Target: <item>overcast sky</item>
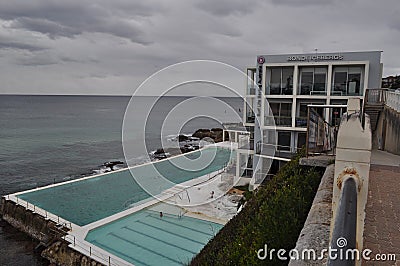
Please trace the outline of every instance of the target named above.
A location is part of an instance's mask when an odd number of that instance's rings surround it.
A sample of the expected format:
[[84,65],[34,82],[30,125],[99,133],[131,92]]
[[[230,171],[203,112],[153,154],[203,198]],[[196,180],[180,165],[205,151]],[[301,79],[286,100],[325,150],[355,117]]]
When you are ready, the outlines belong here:
[[205,59],[217,60],[242,69],[256,64],[256,54],[294,53],[313,52],[316,47],[321,52],[383,50],[384,75],[400,74],[400,4],[398,0],[332,0],[270,0],[258,1],[236,0],[164,0],[99,0],[64,0],[60,1],[42,0],[0,0],[0,93],[53,94],[93,94],[130,95],[148,76],[169,65],[186,60]]

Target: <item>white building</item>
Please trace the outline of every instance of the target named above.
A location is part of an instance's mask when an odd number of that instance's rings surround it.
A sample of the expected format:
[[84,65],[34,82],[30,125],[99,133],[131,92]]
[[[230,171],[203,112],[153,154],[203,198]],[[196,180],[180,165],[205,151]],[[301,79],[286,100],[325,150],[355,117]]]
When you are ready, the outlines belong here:
[[[346,105],[348,97],[357,96],[363,99],[367,88],[380,88],[382,76],[381,51],[370,51],[366,52],[347,52],[300,54],[264,55],[257,56],[257,66],[247,68],[248,82],[246,90],[246,100],[243,120],[246,127],[251,133],[251,151],[239,150],[238,159],[242,155],[243,160],[239,160],[237,165],[241,168],[240,174],[246,169],[253,168],[253,179],[262,179],[267,173],[272,161],[270,151],[261,148],[269,144],[277,144],[276,149],[279,157],[285,157],[285,153],[294,153],[298,147],[302,147],[306,143],[307,119],[307,106],[311,104],[332,105]],[[338,120],[344,111],[340,108],[321,108],[317,110],[330,124],[339,124]],[[250,153],[251,159],[245,162],[245,153]],[[262,162],[257,164],[261,157]]]

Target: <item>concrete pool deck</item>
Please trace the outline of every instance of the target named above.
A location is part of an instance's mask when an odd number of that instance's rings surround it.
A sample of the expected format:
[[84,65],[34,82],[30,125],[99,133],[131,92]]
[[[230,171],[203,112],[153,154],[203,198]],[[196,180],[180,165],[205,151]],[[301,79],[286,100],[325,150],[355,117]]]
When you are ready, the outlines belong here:
[[[171,213],[171,205],[178,215],[184,214],[185,216],[220,224],[225,224],[236,212],[234,203],[227,207],[225,203],[219,207],[211,202],[228,202],[224,191],[219,190],[219,186],[224,178],[222,175],[223,169],[183,182],[165,190],[160,194],[135,203],[130,208],[99,220],[82,226],[78,225],[60,217],[44,209],[38,207],[18,197],[19,195],[31,192],[55,187],[67,184],[111,174],[133,168],[154,163],[150,162],[142,165],[117,170],[112,172],[81,178],[30,190],[16,193],[4,196],[9,200],[35,213],[39,214],[45,218],[70,229],[64,239],[69,242],[71,248],[105,265],[132,265],[132,264],[107,251],[92,244],[85,240],[89,231],[103,226],[133,214],[144,209]],[[234,151],[237,148],[234,143],[226,142],[214,144],[215,147],[229,148]],[[229,208],[228,214],[218,215],[224,212],[224,207]],[[214,191],[213,200],[210,199],[210,191]],[[233,179],[233,177],[224,177],[227,178]],[[183,195],[187,195],[186,199]],[[168,160],[172,158],[163,159]]]

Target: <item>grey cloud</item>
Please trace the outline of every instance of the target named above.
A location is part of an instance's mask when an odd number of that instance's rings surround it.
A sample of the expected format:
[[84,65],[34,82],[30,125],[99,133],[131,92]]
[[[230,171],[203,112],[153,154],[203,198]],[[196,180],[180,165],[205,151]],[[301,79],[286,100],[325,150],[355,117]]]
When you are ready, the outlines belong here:
[[0,93],[87,94],[129,94],[153,73],[171,64],[194,59],[210,59],[225,62],[241,69],[255,64],[257,54],[313,52],[316,47],[322,52],[327,51],[383,50],[384,75],[399,73],[398,47],[400,26],[398,0],[389,0],[383,6],[379,1],[369,0],[332,1],[322,0],[242,0],[196,0],[192,1],[180,0],[165,1],[155,0],[138,1],[126,0],[66,0],[62,1],[40,0],[0,0],[0,66],[2,70],[0,77],[3,83]]
[[271,0],[272,3],[276,5],[284,5],[298,7],[312,6],[316,5],[317,6],[326,5],[330,5],[334,3],[336,1],[332,0],[300,0],[302,1],[296,0]]
[[43,53],[39,54],[36,54],[31,56],[27,56],[17,59],[16,62],[17,65],[30,66],[37,66],[54,65],[58,63],[59,61],[58,59],[53,57],[50,55]]
[[61,37],[72,37],[87,32],[91,32],[104,33],[128,39],[135,43],[146,45],[152,43],[146,36],[145,32],[141,30],[140,23],[144,17],[150,16],[157,11],[149,2],[148,4],[126,1],[105,2],[93,4],[93,1],[66,1],[59,2],[37,1],[33,1],[29,3],[20,3],[25,1],[12,1],[0,4],[0,19],[11,21],[11,27],[29,30],[39,32],[47,35],[52,38]]
[[39,51],[47,49],[48,48],[39,45],[23,43],[24,42],[13,41],[7,40],[1,37],[0,38],[0,49],[9,49],[20,50],[24,50],[32,52]]
[[61,62],[68,63],[99,63],[100,61],[96,59],[92,58],[80,58],[78,59],[73,57],[65,56],[60,56],[59,58]]
[[223,0],[219,1],[211,0],[202,0],[197,3],[198,7],[203,10],[217,16],[241,15],[249,14],[253,12],[255,8],[257,8],[259,2],[251,0]]
[[50,20],[37,18],[31,18],[24,17],[13,20],[10,27],[17,28],[22,28],[31,31],[39,32],[47,35],[52,38],[55,38],[61,36],[68,37],[72,37],[83,32],[76,29],[62,25]]
[[388,18],[389,22],[387,23],[390,28],[395,30],[400,31],[400,19],[398,15],[399,14],[393,14],[392,16],[388,16]]

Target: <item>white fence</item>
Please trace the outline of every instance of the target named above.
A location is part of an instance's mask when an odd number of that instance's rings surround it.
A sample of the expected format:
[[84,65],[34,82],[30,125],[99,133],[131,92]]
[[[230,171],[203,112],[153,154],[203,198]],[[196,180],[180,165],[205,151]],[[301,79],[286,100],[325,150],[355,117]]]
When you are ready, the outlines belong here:
[[400,92],[396,92],[388,91],[386,93],[386,105],[390,107],[399,112],[400,112]]
[[[63,237],[64,240],[71,243],[71,247],[85,255],[88,256],[105,265],[112,266],[119,266],[130,265],[109,253],[85,241],[78,240],[74,235],[68,234]],[[17,205],[23,206],[27,210],[29,210],[43,217],[44,219],[54,221],[57,225],[61,225],[71,230],[77,226],[70,222],[35,205],[19,198],[13,194],[2,197],[8,200],[13,201]]]
[[26,210],[30,210],[34,213],[36,213],[40,215],[47,220],[50,220],[54,222],[58,225],[61,225],[71,230],[73,225],[72,223],[64,219],[57,215],[51,213],[33,204],[19,198],[13,194],[10,195],[2,196],[7,200],[13,201],[16,205],[18,205],[23,206]]

